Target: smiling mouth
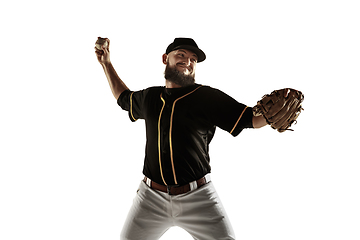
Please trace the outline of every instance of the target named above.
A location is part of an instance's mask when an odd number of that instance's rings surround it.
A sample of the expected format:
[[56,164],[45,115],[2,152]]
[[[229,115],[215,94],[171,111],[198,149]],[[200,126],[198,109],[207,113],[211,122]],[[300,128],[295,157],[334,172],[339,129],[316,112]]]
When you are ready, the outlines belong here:
[[192,71],[192,69],[184,65],[180,64],[177,65],[180,67],[186,69],[191,73]]

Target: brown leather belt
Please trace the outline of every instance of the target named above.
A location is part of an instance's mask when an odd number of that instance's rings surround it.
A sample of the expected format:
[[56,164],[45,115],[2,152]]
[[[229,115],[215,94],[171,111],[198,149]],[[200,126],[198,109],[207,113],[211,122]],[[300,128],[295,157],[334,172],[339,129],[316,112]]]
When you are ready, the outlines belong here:
[[[150,187],[155,190],[161,191],[162,192],[169,193],[169,195],[177,195],[186,193],[190,191],[191,189],[190,184],[188,184],[181,186],[165,186],[152,181],[151,182]],[[198,188],[206,184],[206,178],[204,177],[196,181],[197,187]],[[146,176],[143,181],[144,181],[146,184],[148,179]]]

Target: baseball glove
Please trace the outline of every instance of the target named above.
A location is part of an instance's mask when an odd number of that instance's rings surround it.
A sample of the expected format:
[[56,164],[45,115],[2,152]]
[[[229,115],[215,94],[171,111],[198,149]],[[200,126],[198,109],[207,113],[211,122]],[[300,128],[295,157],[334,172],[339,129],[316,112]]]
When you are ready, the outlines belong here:
[[303,109],[301,105],[304,99],[303,93],[299,91],[294,89],[287,88],[285,89],[276,90],[269,94],[265,95],[253,108],[253,112],[254,116],[258,116],[262,115],[270,126],[275,129],[279,132],[283,132],[287,130],[294,131],[291,129],[289,129],[294,122],[296,123],[296,120]]

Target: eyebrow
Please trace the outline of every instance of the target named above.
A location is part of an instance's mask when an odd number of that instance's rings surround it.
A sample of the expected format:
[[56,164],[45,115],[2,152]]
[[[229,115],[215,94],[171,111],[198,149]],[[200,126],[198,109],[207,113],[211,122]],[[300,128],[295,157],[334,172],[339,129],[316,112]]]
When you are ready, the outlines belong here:
[[[185,53],[188,53],[184,50],[180,49],[181,50],[177,50]],[[191,55],[194,56],[197,58],[199,57],[195,54]]]

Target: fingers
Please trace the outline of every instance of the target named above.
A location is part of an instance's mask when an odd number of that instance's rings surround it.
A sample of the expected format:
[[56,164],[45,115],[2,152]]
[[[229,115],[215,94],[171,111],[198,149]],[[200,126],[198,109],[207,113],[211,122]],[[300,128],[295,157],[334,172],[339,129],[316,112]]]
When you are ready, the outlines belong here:
[[95,51],[95,53],[99,56],[100,56],[104,54],[103,50],[99,50],[98,48],[94,47]]
[[103,63],[110,62],[110,54],[108,49],[104,47],[101,48],[104,50],[100,50],[95,47],[95,53],[98,60],[101,64]]
[[104,51],[102,50],[100,50],[95,47],[95,53],[97,58],[100,63],[102,63],[104,58],[103,55],[104,57]]
[[110,62],[110,56],[109,47],[110,41],[108,38],[104,38],[98,37],[98,39],[95,44],[95,53],[97,57],[99,62],[102,63]]
[[107,54],[109,53],[109,47],[107,46],[102,45],[101,47],[104,53]]
[[105,38],[105,40],[107,43],[106,45],[105,43],[102,47],[103,50],[107,52],[105,53],[108,54],[109,53],[110,41],[108,38]]

